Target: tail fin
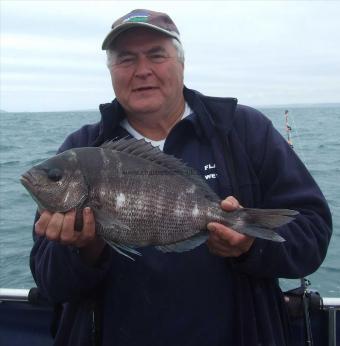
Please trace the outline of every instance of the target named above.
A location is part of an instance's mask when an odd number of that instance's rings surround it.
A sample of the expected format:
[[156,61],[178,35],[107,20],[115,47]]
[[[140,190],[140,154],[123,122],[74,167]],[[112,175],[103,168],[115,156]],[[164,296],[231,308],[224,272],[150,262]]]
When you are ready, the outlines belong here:
[[249,236],[280,242],[286,241],[286,240],[273,230],[274,229],[284,225],[294,220],[294,216],[300,214],[296,211],[287,209],[261,209],[241,208],[234,212],[229,213],[228,217],[225,213],[225,225],[232,228],[240,233],[249,235]]

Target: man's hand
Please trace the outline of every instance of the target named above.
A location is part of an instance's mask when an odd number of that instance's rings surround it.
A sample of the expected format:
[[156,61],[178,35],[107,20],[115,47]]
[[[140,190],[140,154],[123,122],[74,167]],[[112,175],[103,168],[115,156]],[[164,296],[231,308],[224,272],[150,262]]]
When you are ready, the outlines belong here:
[[75,230],[75,224],[76,214],[75,209],[64,214],[60,213],[52,213],[46,210],[42,212],[40,217],[35,226],[35,231],[38,236],[43,236],[52,241],[60,242],[61,244],[74,246],[80,248],[80,254],[84,261],[92,265],[99,257],[106,243],[101,238],[96,237],[95,228],[95,221],[94,216],[90,208],[86,207],[83,211],[83,227],[81,232]]
[[[221,224],[214,222],[212,222],[207,225],[207,227],[210,232],[209,238],[207,242],[210,251],[214,254],[223,257],[238,257],[249,250],[252,245],[254,241],[254,238],[239,233]],[[221,202],[221,206],[223,210],[228,211],[233,211],[241,207],[238,201],[234,197],[230,196]]]

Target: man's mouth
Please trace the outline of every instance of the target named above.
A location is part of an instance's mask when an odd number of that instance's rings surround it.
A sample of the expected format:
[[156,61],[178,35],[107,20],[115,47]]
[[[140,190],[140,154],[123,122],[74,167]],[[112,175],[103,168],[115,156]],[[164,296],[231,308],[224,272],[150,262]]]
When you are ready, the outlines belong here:
[[140,92],[152,90],[156,90],[157,88],[158,87],[148,86],[142,86],[144,87],[140,87],[132,89],[133,92]]

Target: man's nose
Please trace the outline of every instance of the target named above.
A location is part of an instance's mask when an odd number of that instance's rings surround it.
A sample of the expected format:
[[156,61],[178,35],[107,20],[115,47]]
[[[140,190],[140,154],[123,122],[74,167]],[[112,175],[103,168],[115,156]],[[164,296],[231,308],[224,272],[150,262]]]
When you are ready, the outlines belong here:
[[148,58],[144,56],[142,56],[137,59],[135,71],[135,76],[140,78],[144,78],[152,74],[151,62],[150,62]]

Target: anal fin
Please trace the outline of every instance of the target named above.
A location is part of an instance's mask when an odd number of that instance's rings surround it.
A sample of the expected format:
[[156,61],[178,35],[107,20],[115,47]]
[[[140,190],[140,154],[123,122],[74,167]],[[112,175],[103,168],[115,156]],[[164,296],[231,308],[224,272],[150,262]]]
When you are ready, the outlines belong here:
[[165,245],[155,246],[156,249],[160,251],[165,253],[172,252],[179,252],[177,253],[188,251],[193,249],[199,246],[205,242],[208,238],[208,234],[205,230],[204,232],[201,232],[194,236],[186,240],[174,243]]

